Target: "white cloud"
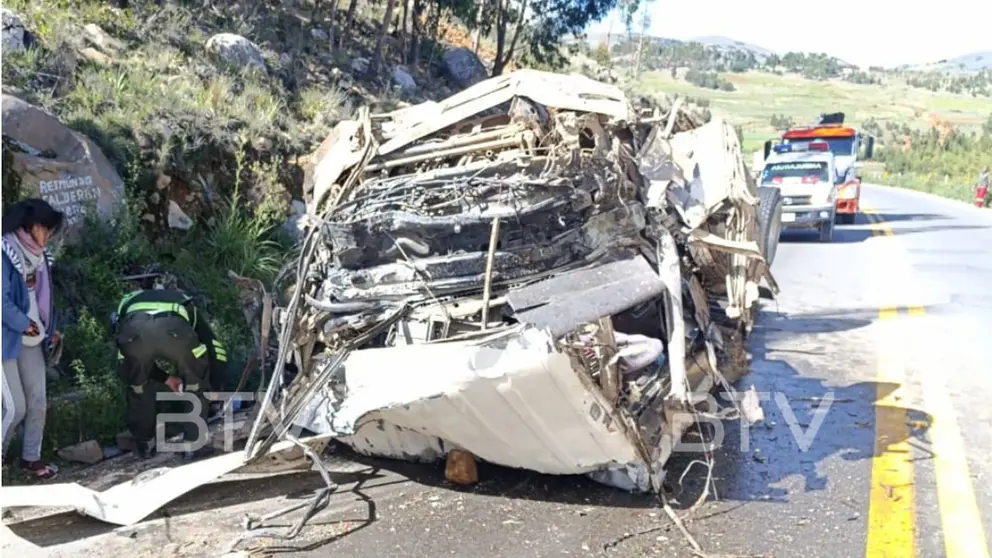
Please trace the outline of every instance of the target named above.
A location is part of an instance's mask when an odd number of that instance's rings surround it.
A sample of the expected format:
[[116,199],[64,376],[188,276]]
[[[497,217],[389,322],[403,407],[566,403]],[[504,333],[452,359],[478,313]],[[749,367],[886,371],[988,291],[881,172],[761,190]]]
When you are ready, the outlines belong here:
[[[824,52],[855,64],[892,66],[900,64],[921,64],[983,50],[992,50],[992,0],[946,0],[914,3],[894,0],[828,0],[824,2],[743,2],[732,0],[696,0],[685,2],[660,0],[646,6],[652,14],[651,35],[678,39],[718,35],[761,46],[780,53],[790,51]],[[605,32],[609,26],[608,20],[590,26],[591,32]],[[623,32],[618,14],[614,14],[613,33]]]

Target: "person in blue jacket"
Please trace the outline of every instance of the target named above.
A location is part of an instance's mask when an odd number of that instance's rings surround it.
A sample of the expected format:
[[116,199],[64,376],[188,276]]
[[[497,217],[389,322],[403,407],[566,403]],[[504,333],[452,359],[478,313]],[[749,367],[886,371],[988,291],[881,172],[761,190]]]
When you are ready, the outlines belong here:
[[11,205],[2,215],[2,445],[4,456],[14,430],[20,423],[24,423],[23,448],[20,468],[35,478],[48,479],[55,476],[58,468],[41,460],[41,451],[47,410],[45,346],[60,342],[60,334],[56,329],[51,276],[52,257],[46,246],[64,224],[64,215],[42,199],[26,199]]

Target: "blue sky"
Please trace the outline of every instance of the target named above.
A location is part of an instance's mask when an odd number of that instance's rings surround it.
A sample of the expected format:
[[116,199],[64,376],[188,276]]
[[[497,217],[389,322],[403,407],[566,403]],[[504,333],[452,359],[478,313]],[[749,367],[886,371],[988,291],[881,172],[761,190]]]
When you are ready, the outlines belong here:
[[[680,39],[704,36],[719,35],[754,44],[779,52],[794,50],[824,52],[857,65],[875,65],[922,64],[977,51],[992,50],[992,0],[949,0],[912,2],[891,0],[829,0],[825,2],[798,2],[770,1],[748,2],[729,0],[659,0],[646,5],[652,18],[651,35]],[[609,26],[607,19],[590,27],[589,32],[605,32]],[[614,32],[622,32],[623,26],[615,13]],[[837,23],[821,24],[833,17]]]

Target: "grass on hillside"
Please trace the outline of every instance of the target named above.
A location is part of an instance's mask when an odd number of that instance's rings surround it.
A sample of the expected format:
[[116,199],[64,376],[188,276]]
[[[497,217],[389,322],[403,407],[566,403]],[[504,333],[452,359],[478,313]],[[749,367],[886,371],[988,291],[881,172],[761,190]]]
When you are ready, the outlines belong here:
[[860,174],[865,182],[899,187],[933,194],[947,198],[970,203],[974,201],[975,193],[974,185],[976,176],[940,176],[935,174],[895,173],[886,171],[884,163],[872,162],[867,162],[862,169]]
[[709,99],[711,110],[744,127],[746,151],[758,150],[765,140],[777,137],[778,133],[771,125],[770,118],[777,114],[791,117],[797,124],[812,121],[822,112],[844,111],[848,122],[858,126],[870,117],[883,125],[887,122],[906,124],[915,129],[927,128],[939,122],[969,130],[977,130],[992,111],[992,99],[925,91],[894,81],[881,85],[859,85],[840,80],[814,81],[797,76],[755,72],[724,74],[736,86],[736,91],[719,91],[697,87],[682,80],[675,79],[665,72],[644,72],[638,80],[635,87],[646,94],[667,93]]
[[[334,122],[350,109],[344,95],[328,77],[332,64],[321,66],[307,26],[283,10],[245,10],[240,14],[200,13],[173,2],[161,9],[145,3],[135,10],[116,10],[103,0],[46,3],[12,0],[4,4],[19,13],[38,39],[38,45],[25,53],[5,53],[3,63],[4,90],[51,111],[69,126],[96,140],[125,180],[129,203],[112,225],[90,220],[84,227],[85,242],[62,247],[53,273],[65,342],[61,370],[65,379],[52,385],[45,444],[47,457],[60,447],[93,438],[108,443],[124,428],[123,389],[116,376],[116,353],[109,339],[109,315],[124,294],[135,287],[121,277],[156,267],[177,277],[178,285],[196,297],[229,350],[229,376],[217,387],[232,389],[254,348],[252,338],[227,270],[269,282],[289,254],[277,231],[286,213],[287,190],[299,190],[301,174],[290,161],[311,151]],[[172,176],[172,186],[189,202],[189,194],[204,201],[203,214],[191,232],[171,231],[148,238],[145,217],[159,175]],[[204,49],[208,36],[219,31],[242,33],[259,43],[271,71],[263,73],[245,73],[211,60]],[[110,64],[92,63],[79,55],[83,25],[94,22],[123,44]],[[4,205],[13,201],[5,186]],[[253,194],[252,204],[242,203]]]
[[[53,112],[66,124],[91,136],[121,172],[137,158],[144,167],[156,166],[195,189],[197,175],[220,174],[223,179],[215,186],[228,193],[234,170],[231,156],[249,138],[248,149],[253,158],[268,162],[305,152],[325,136],[331,123],[349,111],[345,96],[328,77],[330,68],[314,73],[309,31],[293,14],[245,9],[238,13],[226,13],[213,8],[202,13],[171,3],[162,8],[149,5],[121,11],[102,1],[81,1],[55,6],[22,0],[12,0],[5,5],[23,16],[27,26],[38,36],[39,46],[26,52],[4,55],[3,78],[5,88],[14,88],[18,95]],[[271,70],[267,72],[243,72],[212,61],[204,48],[209,35],[223,30],[249,36],[259,45]],[[86,44],[79,29],[90,22],[97,24],[124,45],[109,64],[92,63],[77,53]],[[158,175],[149,171],[138,180],[140,187],[150,187]],[[288,59],[279,57],[284,51],[299,48],[299,52]],[[296,39],[277,41],[276,30]],[[264,200],[280,199],[262,192],[254,197]],[[293,181],[291,176],[278,177],[286,186]]]

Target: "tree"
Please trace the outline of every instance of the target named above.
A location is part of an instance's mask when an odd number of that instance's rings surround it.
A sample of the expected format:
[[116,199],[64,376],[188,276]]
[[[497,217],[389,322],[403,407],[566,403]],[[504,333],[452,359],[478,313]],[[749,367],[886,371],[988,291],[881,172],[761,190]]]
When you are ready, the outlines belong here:
[[611,54],[605,42],[600,41],[590,54],[593,60],[602,66],[608,66],[611,60]]
[[371,74],[375,76],[382,58],[382,52],[390,23],[395,6],[397,0],[387,0],[387,4],[385,14],[383,18],[376,44],[374,55],[369,68]]
[[486,0],[478,0],[475,22],[475,26],[473,42],[473,51],[477,54],[479,49],[481,34],[482,23],[485,10],[487,4]]
[[[633,35],[634,23],[634,18],[637,7],[636,1],[624,0],[620,0],[620,9],[622,16],[624,25],[624,29],[626,33],[626,42],[628,47],[633,47],[634,43]],[[628,75],[632,75],[633,70],[633,66],[628,66]]]
[[[497,49],[492,72],[493,76],[501,75],[502,71],[513,58],[515,54],[516,45],[522,29],[528,5],[528,0],[521,0],[515,14],[509,7],[510,0],[498,0],[499,6],[497,17],[496,35]],[[512,33],[510,43],[506,44],[506,34],[512,22]]]
[[347,12],[344,32],[339,35],[341,43],[338,45],[343,44],[346,38],[354,27],[354,18],[358,3],[358,0],[350,0],[349,6]]
[[645,37],[650,29],[651,23],[650,9],[651,5],[651,0],[646,0],[647,3],[641,6],[640,12],[641,14],[639,23],[640,25],[640,35],[639,35],[634,67],[634,78],[640,75],[641,67],[643,56]]
[[[529,59],[539,64],[555,65],[563,63],[565,59],[560,49],[561,39],[571,36],[580,36],[591,22],[601,20],[622,2],[637,4],[637,0],[495,0],[494,17],[484,19],[482,33],[494,29],[497,41],[497,56],[493,63],[493,75],[499,75],[514,58],[525,51]],[[523,45],[519,52],[517,44]]]

